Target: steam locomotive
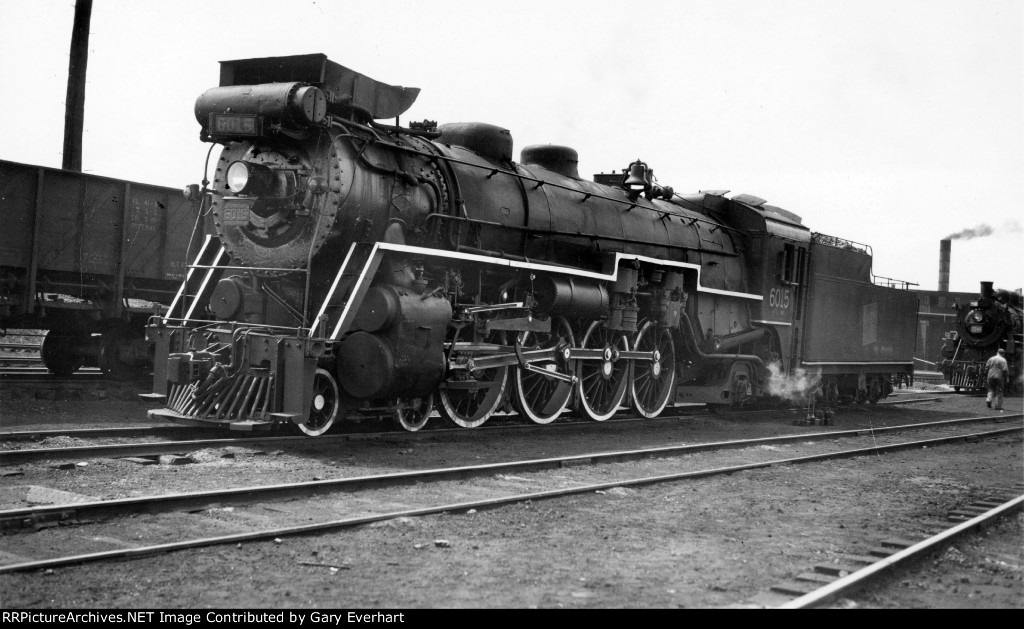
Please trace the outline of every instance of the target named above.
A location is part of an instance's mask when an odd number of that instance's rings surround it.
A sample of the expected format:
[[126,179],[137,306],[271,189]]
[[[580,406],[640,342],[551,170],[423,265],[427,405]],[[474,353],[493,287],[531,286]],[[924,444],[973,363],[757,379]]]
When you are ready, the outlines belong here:
[[211,184],[187,192],[209,200],[210,230],[168,312],[152,318],[146,333],[157,349],[152,398],[165,404],[150,416],[249,431],[281,424],[315,437],[353,414],[389,415],[408,430],[419,430],[435,410],[461,427],[477,427],[496,414],[514,413],[542,425],[572,411],[602,422],[626,405],[651,418],[678,402],[733,406],[778,395],[820,396],[827,401],[877,401],[891,392],[893,378],[912,378],[917,300],[912,292],[872,283],[870,247],[809,231],[800,217],[754,196],[715,190],[683,195],[659,183],[643,160],[589,182],[578,175],[576,151],[556,145],[526,146],[515,163],[511,132],[491,124],[415,122],[402,127],[400,119],[420,90],[383,84],[314,54],[221,62],[221,85],[202,94],[194,106],[203,141],[223,145]]
[[987,373],[984,368],[986,361],[994,355],[998,349],[1004,348],[1009,369],[1009,390],[1020,391],[1022,383],[1021,361],[1022,351],[1022,297],[1020,293],[993,289],[993,282],[981,282],[979,298],[964,304],[956,303],[956,329],[945,334],[939,367],[947,381],[957,391],[964,390],[969,391],[984,390],[987,386]]

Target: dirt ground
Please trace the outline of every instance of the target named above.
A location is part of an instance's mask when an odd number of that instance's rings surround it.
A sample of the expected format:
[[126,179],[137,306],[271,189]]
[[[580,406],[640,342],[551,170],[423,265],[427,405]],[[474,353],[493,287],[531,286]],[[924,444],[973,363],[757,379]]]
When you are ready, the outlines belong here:
[[[778,466],[710,478],[604,491],[485,510],[400,519],[319,534],[204,548],[141,558],[0,576],[0,605],[4,608],[360,608],[687,608],[756,607],[769,604],[768,589],[822,563],[838,563],[842,554],[861,554],[887,537],[925,537],[953,509],[1024,479],[1024,457],[1019,436],[815,464]],[[899,424],[990,413],[980,398],[946,394],[936,386],[937,401],[922,404],[840,410],[833,426],[795,426],[792,414],[732,417],[710,416],[587,430],[558,430],[530,438],[466,435],[298,446],[265,451],[244,448],[193,453],[194,464],[180,466],[142,466],[110,459],[87,460],[70,470],[30,464],[3,468],[2,508],[41,503],[231,486],[243,486],[635,447]],[[832,603],[836,607],[1024,608],[1024,517],[1017,515],[861,592]],[[125,547],[144,541],[234,531],[282,518],[314,520],[331,509],[354,509],[341,495],[319,501],[204,509],[195,513],[146,516],[3,536],[2,561]],[[84,401],[17,399],[2,402],[1,430],[106,425],[148,425],[144,405],[126,400]],[[762,457],[778,458],[854,446],[847,441],[810,442],[634,463],[620,470],[605,465],[566,470],[558,482],[711,467]],[[418,491],[428,503],[447,488],[426,485],[376,498],[380,508],[410,507]],[[483,487],[509,494],[531,491],[544,481],[537,475],[486,478]],[[1020,397],[1008,400],[1006,413],[1022,412]]]

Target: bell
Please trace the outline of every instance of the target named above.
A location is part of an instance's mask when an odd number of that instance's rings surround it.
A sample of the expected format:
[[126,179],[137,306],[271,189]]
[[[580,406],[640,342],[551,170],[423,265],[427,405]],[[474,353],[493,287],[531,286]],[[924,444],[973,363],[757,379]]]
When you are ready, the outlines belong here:
[[627,190],[638,194],[646,189],[648,185],[647,178],[647,166],[644,162],[637,160],[629,165],[628,170],[628,175],[626,179],[623,183],[623,187]]

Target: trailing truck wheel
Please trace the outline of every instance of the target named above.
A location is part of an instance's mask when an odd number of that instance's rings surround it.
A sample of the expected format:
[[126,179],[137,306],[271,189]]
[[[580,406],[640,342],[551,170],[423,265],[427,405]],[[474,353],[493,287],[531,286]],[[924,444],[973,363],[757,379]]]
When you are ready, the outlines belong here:
[[291,424],[299,434],[309,436],[318,436],[327,432],[333,425],[340,411],[340,397],[338,385],[333,375],[325,369],[317,368],[313,384],[313,395],[309,415],[303,424]]
[[633,408],[645,418],[654,418],[662,412],[674,394],[675,372],[675,359],[674,344],[670,331],[666,328],[660,328],[651,320],[642,326],[636,337],[634,350],[640,352],[655,352],[655,361],[637,360],[633,362],[630,380],[630,396]]
[[49,371],[59,377],[65,378],[70,376],[84,364],[84,356],[80,348],[88,340],[88,336],[82,333],[64,329],[52,329],[47,332],[40,350],[41,359]]

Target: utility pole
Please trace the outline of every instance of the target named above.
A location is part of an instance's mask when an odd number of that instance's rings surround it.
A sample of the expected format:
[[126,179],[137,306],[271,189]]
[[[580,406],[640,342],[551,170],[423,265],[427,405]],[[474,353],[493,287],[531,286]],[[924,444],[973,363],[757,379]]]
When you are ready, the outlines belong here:
[[63,169],[82,172],[82,150],[84,127],[84,112],[88,47],[92,0],[76,0],[70,52],[69,71],[66,100],[63,154]]

